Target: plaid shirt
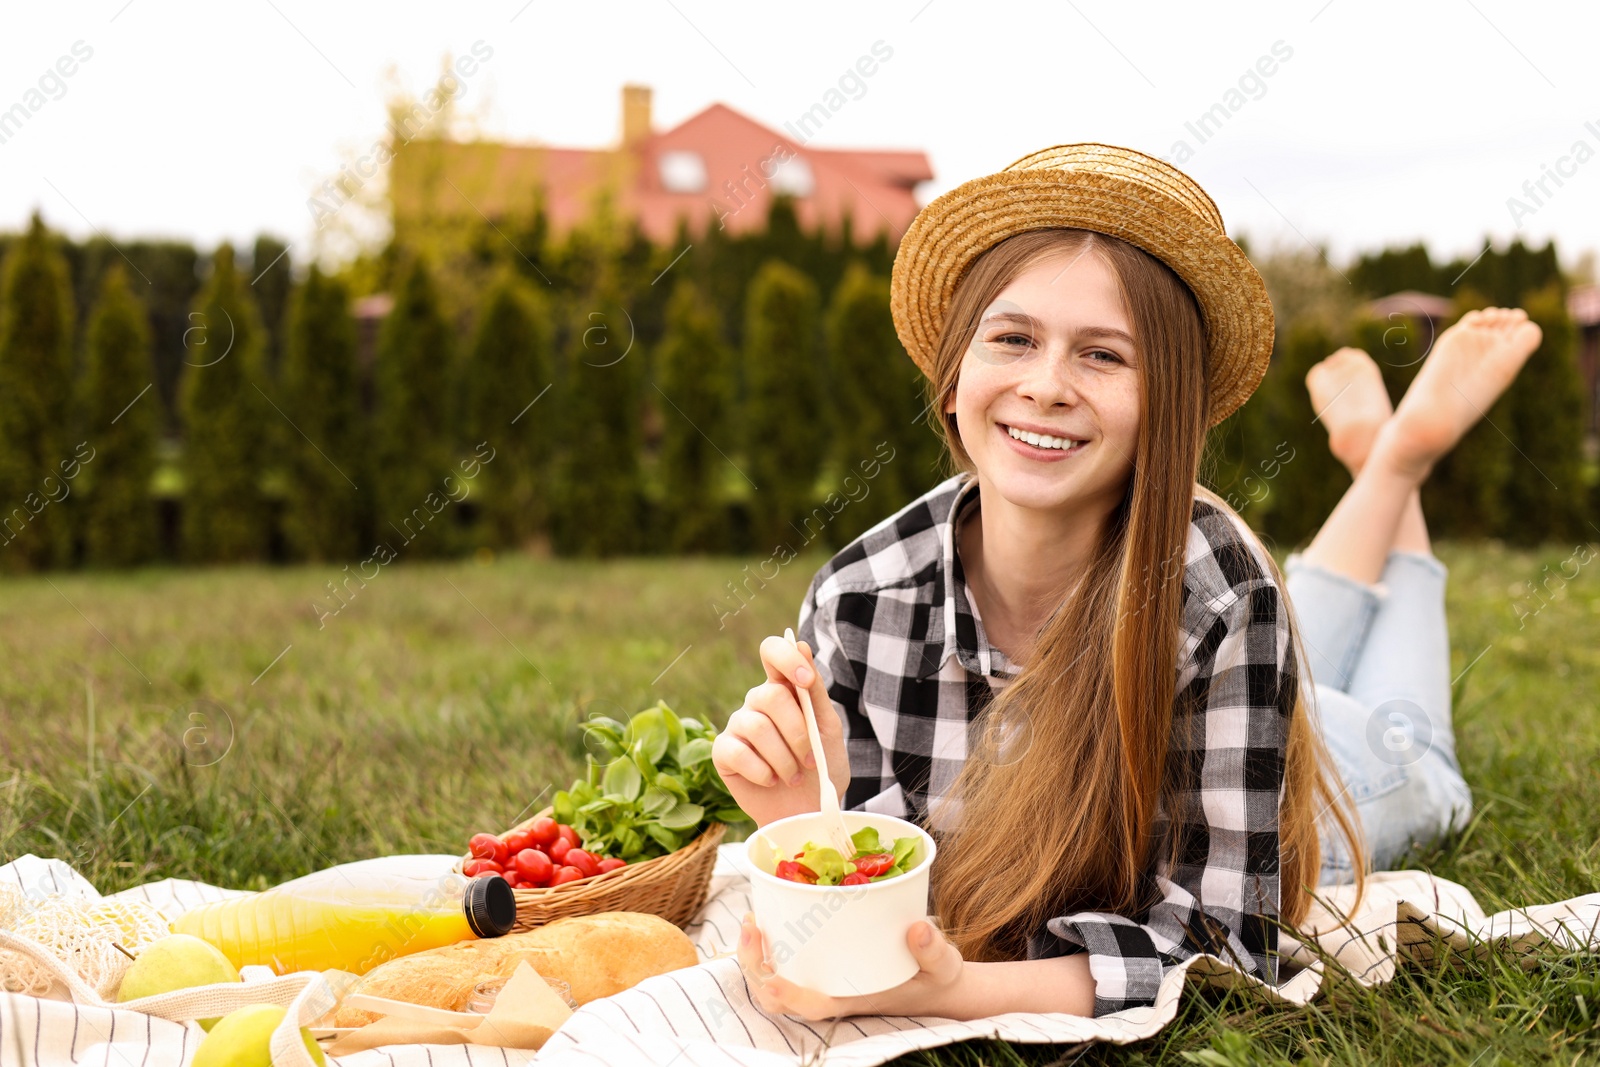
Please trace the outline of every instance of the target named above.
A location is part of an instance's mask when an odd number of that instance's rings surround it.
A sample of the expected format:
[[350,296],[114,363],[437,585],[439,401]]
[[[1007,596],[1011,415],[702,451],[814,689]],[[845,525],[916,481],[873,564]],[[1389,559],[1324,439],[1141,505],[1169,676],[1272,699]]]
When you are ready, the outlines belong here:
[[[1237,516],[1197,496],[1186,549],[1182,621],[1169,766],[1178,781],[1170,813],[1163,804],[1153,877],[1157,903],[1140,915],[1082,912],[1055,917],[1029,939],[1030,958],[1087,951],[1096,988],[1096,1016],[1153,1003],[1163,975],[1173,964],[1201,952],[1211,952],[1276,985],[1276,919],[1279,908],[1279,810],[1288,727],[1298,685],[1285,607],[1268,560]],[[947,797],[967,753],[969,725],[1020,669],[988,642],[955,550],[955,531],[967,508],[978,505],[978,482],[959,474],[938,485],[846,546],[816,574],[801,608],[799,627],[842,719],[852,776],[843,805],[934,824],[960,811]],[[1166,860],[1173,830],[1180,835],[1176,866]]]

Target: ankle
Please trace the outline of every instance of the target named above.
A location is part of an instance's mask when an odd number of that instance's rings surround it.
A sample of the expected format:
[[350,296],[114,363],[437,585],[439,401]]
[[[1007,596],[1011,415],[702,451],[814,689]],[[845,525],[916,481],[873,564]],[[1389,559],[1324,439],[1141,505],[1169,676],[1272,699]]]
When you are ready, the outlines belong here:
[[1392,420],[1380,430],[1364,463],[1351,471],[1353,478],[1362,470],[1370,468],[1388,478],[1404,482],[1419,489],[1440,457],[1418,450],[1402,431],[1403,427],[1398,421]]

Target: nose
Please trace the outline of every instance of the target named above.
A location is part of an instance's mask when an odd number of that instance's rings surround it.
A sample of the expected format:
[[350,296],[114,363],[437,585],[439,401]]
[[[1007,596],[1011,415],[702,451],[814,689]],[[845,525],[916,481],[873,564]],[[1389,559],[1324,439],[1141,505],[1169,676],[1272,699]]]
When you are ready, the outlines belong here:
[[1074,376],[1072,362],[1064,342],[1055,341],[1041,354],[1042,358],[1026,361],[1024,373],[1017,386],[1019,395],[1046,409],[1059,405],[1070,406],[1077,404],[1081,399]]

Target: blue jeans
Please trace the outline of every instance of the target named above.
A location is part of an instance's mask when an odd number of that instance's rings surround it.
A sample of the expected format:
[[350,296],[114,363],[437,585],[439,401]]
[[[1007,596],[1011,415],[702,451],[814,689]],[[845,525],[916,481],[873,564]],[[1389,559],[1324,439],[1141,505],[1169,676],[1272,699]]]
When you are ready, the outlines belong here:
[[[1473,800],[1457,761],[1451,718],[1451,678],[1444,596],[1447,568],[1431,555],[1395,551],[1389,556],[1379,583],[1373,587],[1304,562],[1297,554],[1289,556],[1285,570],[1286,583],[1313,683],[1315,712],[1344,789],[1354,803],[1375,871],[1387,869],[1413,845],[1467,825]],[[1323,846],[1322,885],[1353,880],[1351,858],[1330,816],[1323,812],[1319,829]]]

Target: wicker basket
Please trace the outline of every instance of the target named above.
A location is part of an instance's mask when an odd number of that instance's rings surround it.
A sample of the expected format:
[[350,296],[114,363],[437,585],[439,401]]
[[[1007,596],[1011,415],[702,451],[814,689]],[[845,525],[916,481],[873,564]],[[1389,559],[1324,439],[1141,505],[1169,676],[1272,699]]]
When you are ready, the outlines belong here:
[[[561,918],[610,911],[630,911],[656,914],[683,928],[696,916],[705,902],[720,843],[727,829],[724,823],[714,823],[685,846],[665,856],[629,864],[612,871],[552,888],[517,888],[513,890],[516,902],[516,918],[513,931],[529,930]],[[552,814],[547,808],[505,832],[529,828],[537,818]],[[468,857],[457,863],[458,870]]]

